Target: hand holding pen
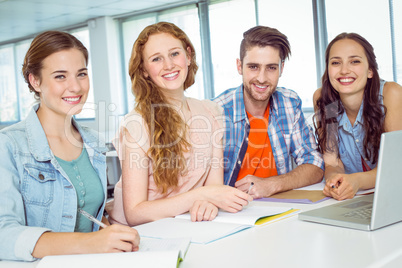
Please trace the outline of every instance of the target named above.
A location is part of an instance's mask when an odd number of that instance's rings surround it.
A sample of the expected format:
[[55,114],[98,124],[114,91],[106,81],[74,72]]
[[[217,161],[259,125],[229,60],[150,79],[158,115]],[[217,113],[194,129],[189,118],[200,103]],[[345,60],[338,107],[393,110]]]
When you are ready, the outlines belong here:
[[359,185],[355,177],[358,176],[358,173],[354,174],[335,174],[328,179],[324,188],[323,193],[328,196],[335,198],[333,199],[341,200],[353,198],[359,189]]
[[334,195],[335,197],[338,193],[338,188],[340,187],[343,180],[343,175],[345,174],[330,174],[333,175],[327,178],[326,179],[326,183],[323,190],[323,193],[327,196],[335,198]]
[[116,224],[108,226],[97,219],[93,216],[80,208],[78,210],[80,214],[84,216],[91,221],[103,228],[105,228],[97,232],[87,233],[94,238],[87,241],[95,247],[101,247],[100,252],[126,252],[137,251],[139,247],[140,238],[138,232],[133,228],[126,226]]
[[331,184],[331,188],[334,189],[340,188],[338,187],[340,186],[342,181],[343,181],[343,177],[340,177],[338,181],[334,183],[329,183]]

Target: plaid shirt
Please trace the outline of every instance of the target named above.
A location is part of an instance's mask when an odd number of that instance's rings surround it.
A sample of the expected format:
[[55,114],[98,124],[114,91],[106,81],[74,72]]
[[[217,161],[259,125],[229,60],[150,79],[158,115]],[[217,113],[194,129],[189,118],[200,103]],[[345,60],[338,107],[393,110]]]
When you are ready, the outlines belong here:
[[[312,164],[324,169],[324,162],[322,156],[318,151],[316,142],[311,127],[307,124],[301,109],[302,102],[298,96],[294,91],[284,88],[277,88],[270,98],[270,104],[268,134],[271,144],[278,175],[285,174],[292,170],[292,156],[297,165],[306,164]],[[224,165],[224,182],[228,185],[234,186],[240,169],[248,147],[248,136],[250,129],[250,124],[245,109],[243,95],[243,86],[227,90],[213,100],[224,108],[225,120]]]

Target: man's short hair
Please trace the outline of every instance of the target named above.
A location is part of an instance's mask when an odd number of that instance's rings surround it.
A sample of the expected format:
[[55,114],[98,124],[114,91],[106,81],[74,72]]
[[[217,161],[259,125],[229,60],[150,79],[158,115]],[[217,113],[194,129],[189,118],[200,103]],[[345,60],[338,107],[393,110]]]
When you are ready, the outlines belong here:
[[241,43],[240,50],[240,59],[242,62],[248,50],[255,46],[262,47],[271,46],[279,50],[281,60],[283,61],[291,55],[291,50],[289,42],[286,36],[276,29],[265,26],[256,26],[243,33],[243,39]]

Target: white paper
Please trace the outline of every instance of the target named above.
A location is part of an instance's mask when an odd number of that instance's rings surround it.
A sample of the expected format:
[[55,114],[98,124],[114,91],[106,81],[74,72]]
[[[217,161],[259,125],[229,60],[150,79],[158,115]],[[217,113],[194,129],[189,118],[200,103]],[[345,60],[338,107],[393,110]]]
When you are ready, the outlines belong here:
[[275,215],[285,212],[292,208],[276,207],[270,207],[260,206],[256,203],[251,202],[250,204],[241,211],[234,213],[220,211],[217,217],[212,221],[192,222],[189,212],[181,215],[180,215],[175,218],[167,218],[152,222],[136,226],[134,227],[139,233],[141,237],[164,238],[162,239],[173,238],[190,237],[192,243],[199,243],[206,244],[254,226],[257,220],[263,217]]
[[160,220],[136,226],[135,227],[141,237],[161,238],[165,239],[183,237],[191,237],[191,242],[205,244],[227,236],[242,230],[250,228],[252,226],[233,223],[226,223],[205,221],[201,222],[192,222],[186,219],[172,218],[166,218]]
[[[259,206],[252,202],[246,207],[245,207],[240,211],[236,213],[232,213],[219,210],[218,216],[211,222],[223,222],[241,224],[253,226],[259,218],[280,214],[283,213],[291,209],[292,208],[280,207],[271,207]],[[179,215],[175,218],[189,219],[188,220],[192,219],[189,213]]]
[[190,238],[184,238],[182,239],[145,239],[140,242],[140,248],[138,252],[113,253],[95,254],[60,255],[56,256],[46,256],[38,263],[37,268],[69,268],[92,267],[96,268],[127,267],[141,267],[149,268],[172,267],[177,267],[179,257],[183,258],[190,244]]

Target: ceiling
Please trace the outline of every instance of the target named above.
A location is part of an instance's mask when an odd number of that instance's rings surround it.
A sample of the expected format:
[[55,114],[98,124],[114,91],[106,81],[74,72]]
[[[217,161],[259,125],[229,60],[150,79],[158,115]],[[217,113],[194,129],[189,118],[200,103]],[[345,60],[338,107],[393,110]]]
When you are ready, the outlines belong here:
[[17,40],[46,30],[59,29],[78,24],[83,23],[91,19],[104,16],[117,16],[122,14],[135,12],[154,8],[160,6],[171,6],[175,4],[190,2],[195,1],[183,0],[69,0],[65,1],[59,0],[0,0],[0,44],[12,40]]

